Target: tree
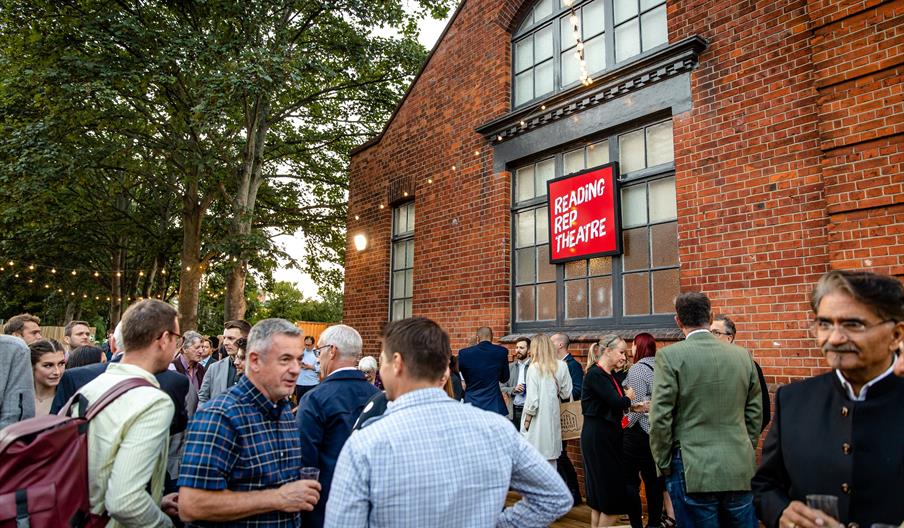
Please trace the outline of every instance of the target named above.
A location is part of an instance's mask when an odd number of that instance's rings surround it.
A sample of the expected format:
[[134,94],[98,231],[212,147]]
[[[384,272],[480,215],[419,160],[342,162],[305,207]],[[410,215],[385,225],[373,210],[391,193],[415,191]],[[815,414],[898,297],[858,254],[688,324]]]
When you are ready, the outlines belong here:
[[268,296],[260,312],[260,319],[271,317],[278,317],[293,321],[324,322],[337,322],[341,320],[342,314],[342,294],[335,291],[324,291],[324,300],[307,299],[294,283],[286,282],[276,282],[268,290]]

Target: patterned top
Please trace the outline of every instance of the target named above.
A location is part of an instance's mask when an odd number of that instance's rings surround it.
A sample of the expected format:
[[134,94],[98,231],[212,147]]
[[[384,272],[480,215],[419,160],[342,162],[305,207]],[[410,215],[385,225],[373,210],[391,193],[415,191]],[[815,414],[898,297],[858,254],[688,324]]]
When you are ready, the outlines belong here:
[[[655,356],[643,358],[638,362],[631,366],[626,379],[627,385],[633,388],[635,392],[635,396],[634,403],[646,401],[651,399],[653,378],[654,378]],[[649,417],[648,413],[638,413],[628,411],[629,423],[629,427],[639,422],[643,431],[649,434],[650,430]]]
[[[554,468],[521,436],[504,416],[459,403],[436,387],[408,392],[395,401],[381,418],[352,433],[339,456],[326,509],[325,527],[334,528],[407,528],[545,527],[571,509],[572,496]],[[523,499],[512,507],[504,508],[509,487],[522,495]]]
[[[236,385],[198,409],[188,428],[178,485],[207,490],[249,491],[275,488],[292,481],[298,480],[301,463],[300,437],[287,399],[274,404],[244,375]],[[251,527],[297,527],[301,521],[298,513],[270,512],[227,523],[195,522],[186,526]]]

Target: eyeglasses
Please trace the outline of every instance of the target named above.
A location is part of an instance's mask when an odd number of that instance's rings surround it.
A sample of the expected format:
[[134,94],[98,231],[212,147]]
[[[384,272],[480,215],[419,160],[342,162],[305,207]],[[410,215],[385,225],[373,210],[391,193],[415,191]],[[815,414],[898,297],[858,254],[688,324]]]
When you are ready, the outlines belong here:
[[313,349],[313,352],[315,357],[319,357],[324,349],[328,349],[334,345],[328,344]]
[[730,336],[733,335],[729,332],[725,332],[718,330],[710,330],[710,333],[717,336]]
[[169,333],[169,334],[177,337],[178,338],[177,343],[177,348],[181,348],[184,343],[184,338],[182,334],[172,331],[167,330],[162,333],[158,339],[162,338],[164,334]]
[[848,336],[863,334],[875,327],[891,322],[896,323],[894,319],[888,319],[871,324],[855,319],[842,320],[836,323],[835,321],[820,318],[813,321],[810,326],[810,330],[816,335],[822,336],[829,334],[838,328],[840,332]]

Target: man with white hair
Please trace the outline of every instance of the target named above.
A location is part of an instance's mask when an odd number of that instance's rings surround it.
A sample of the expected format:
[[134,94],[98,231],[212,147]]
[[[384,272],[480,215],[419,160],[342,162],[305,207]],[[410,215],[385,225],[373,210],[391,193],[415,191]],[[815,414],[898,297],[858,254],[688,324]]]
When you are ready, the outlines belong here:
[[355,422],[367,402],[378,390],[356,366],[362,349],[362,340],[358,332],[350,326],[340,324],[329,327],[320,335],[315,354],[319,357],[322,382],[302,397],[297,411],[297,422],[301,437],[302,453],[302,465],[320,468],[321,499],[312,512],[302,514],[304,528],[321,528],[324,524],[325,506],[328,498],[337,459],[346,441],[351,434]]

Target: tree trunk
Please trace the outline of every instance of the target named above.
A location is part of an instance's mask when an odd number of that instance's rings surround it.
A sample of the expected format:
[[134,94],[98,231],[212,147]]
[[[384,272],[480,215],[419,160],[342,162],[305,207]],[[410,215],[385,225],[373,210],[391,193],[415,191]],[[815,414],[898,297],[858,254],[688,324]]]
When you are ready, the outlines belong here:
[[197,329],[198,321],[198,309],[200,281],[202,275],[200,254],[201,242],[201,227],[204,209],[199,205],[197,197],[197,186],[192,187],[183,198],[183,213],[182,217],[183,231],[183,241],[181,255],[180,284],[178,300],[178,316],[180,324],[180,332]]
[[224,311],[225,321],[240,319],[244,319],[246,310],[247,309],[244,292],[245,281],[247,274],[247,260],[239,260],[229,272],[226,279],[227,292],[224,301]]
[[122,315],[122,272],[124,255],[124,251],[121,246],[114,252],[111,279],[110,322],[110,326],[113,330],[118,324]]

